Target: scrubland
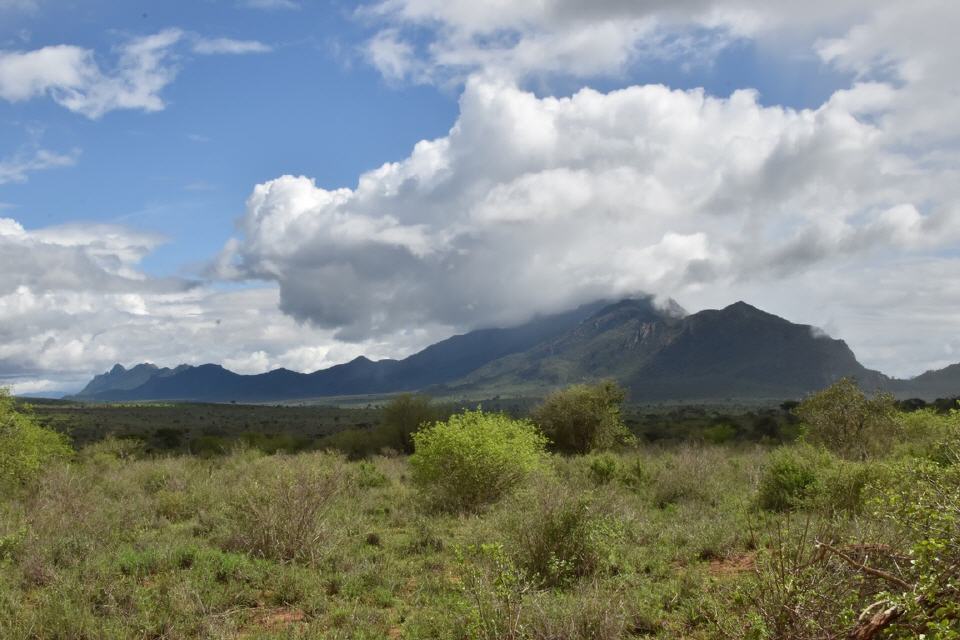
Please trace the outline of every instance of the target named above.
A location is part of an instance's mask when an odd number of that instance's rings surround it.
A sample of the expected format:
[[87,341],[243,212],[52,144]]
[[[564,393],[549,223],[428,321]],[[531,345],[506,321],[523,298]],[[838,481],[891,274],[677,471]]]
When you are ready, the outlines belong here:
[[[639,444],[625,433],[573,455],[548,442],[535,423],[471,411],[411,434],[413,456],[391,450],[357,461],[331,450],[268,454],[238,445],[222,456],[148,455],[136,441],[109,439],[70,452],[39,439],[33,449],[14,451],[29,426],[6,401],[0,433],[0,465],[6,469],[0,506],[0,638],[435,638],[439,639],[788,638],[958,638],[960,625],[960,413],[923,411],[906,414],[872,402],[848,388],[806,402],[805,428],[799,440],[783,444],[693,442],[666,446]],[[550,412],[534,414],[546,424]]]

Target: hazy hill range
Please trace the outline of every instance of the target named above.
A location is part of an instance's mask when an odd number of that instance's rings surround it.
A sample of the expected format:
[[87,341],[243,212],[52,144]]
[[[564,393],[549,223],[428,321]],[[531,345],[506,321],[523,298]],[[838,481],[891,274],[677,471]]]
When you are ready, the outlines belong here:
[[658,308],[649,297],[612,302],[597,302],[565,313],[539,318],[514,328],[479,330],[444,340],[404,359],[373,361],[363,358],[308,374],[281,369],[258,375],[239,375],[216,365],[162,369],[143,364],[128,370],[119,366],[96,378],[76,398],[90,400],[272,401],[415,390],[477,398],[495,395],[539,395],[561,385],[613,377],[628,389],[632,400],[640,401],[798,398],[846,376],[854,376],[866,390],[890,389],[899,395],[929,398],[960,395],[960,364],[927,373],[908,381],[896,380],[862,366],[845,342],[828,337],[808,325],[795,324],[739,301],[721,310],[707,310],[688,315],[674,302]]

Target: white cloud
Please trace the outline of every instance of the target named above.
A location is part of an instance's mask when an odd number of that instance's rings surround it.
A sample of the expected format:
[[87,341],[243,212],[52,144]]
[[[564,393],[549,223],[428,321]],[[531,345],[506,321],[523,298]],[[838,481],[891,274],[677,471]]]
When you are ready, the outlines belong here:
[[798,4],[752,0],[659,0],[640,2],[617,0],[545,0],[541,2],[518,2],[507,0],[480,3],[469,0],[381,0],[358,10],[358,16],[382,28],[368,43],[367,57],[389,79],[397,74],[396,57],[382,55],[387,43],[393,51],[416,50],[419,56],[404,55],[407,78],[420,82],[458,78],[483,69],[520,78],[548,74],[585,77],[618,73],[637,60],[685,59],[685,64],[710,64],[718,50],[740,38],[762,38],[776,44],[786,39],[810,40],[822,31],[855,22],[879,4],[874,0],[815,0]]
[[60,153],[38,148],[28,153],[21,152],[11,157],[0,161],[0,185],[12,182],[23,182],[27,180],[30,173],[37,171],[71,166],[75,164],[79,155],[79,150],[74,150],[68,153]]
[[197,282],[148,276],[139,269],[139,262],[164,239],[114,225],[70,225],[28,230],[14,219],[0,219],[0,331],[0,386],[11,386],[20,393],[78,389],[94,373],[107,370],[116,362],[132,365],[146,360],[163,366],[216,362],[246,373],[258,373],[280,367],[309,372],[366,354],[376,357],[392,357],[423,346],[443,335],[420,330],[402,331],[388,339],[346,344],[333,340],[332,331],[306,327],[278,311],[279,297],[276,286],[224,291]]
[[171,49],[183,36],[182,30],[168,29],[155,34],[131,40],[118,48],[114,67],[104,70],[96,61],[93,51],[70,45],[57,45],[26,52],[10,51],[0,52],[0,97],[13,103],[47,95],[67,109],[95,119],[115,109],[137,109],[157,112],[165,107],[159,92],[175,78],[176,68],[171,61]]
[[240,5],[251,9],[268,10],[296,10],[300,8],[299,4],[293,0],[243,0]]
[[272,48],[256,40],[238,40],[227,38],[208,38],[171,27],[155,34],[132,39],[115,48],[112,65],[104,67],[92,50],[72,45],[53,45],[30,51],[0,51],[0,99],[18,103],[47,95],[63,107],[95,120],[112,110],[126,109],[154,112],[166,108],[161,91],[174,80],[178,72],[177,49],[184,41],[191,43],[191,50],[200,55],[266,53]]
[[271,52],[272,48],[264,43],[254,40],[240,40],[228,38],[197,38],[193,45],[193,51],[198,54],[207,55],[225,54],[232,55],[263,53]]

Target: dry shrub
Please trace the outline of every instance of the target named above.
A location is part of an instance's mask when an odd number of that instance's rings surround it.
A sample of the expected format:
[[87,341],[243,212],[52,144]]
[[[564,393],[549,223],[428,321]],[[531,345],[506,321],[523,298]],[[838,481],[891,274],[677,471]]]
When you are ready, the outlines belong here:
[[227,513],[227,528],[224,543],[227,548],[246,552],[253,555],[285,562],[294,561],[315,564],[322,547],[321,543],[329,534],[328,514],[337,496],[346,487],[347,473],[342,457],[332,454],[289,456],[275,456],[258,460],[250,467],[248,473],[231,493]]

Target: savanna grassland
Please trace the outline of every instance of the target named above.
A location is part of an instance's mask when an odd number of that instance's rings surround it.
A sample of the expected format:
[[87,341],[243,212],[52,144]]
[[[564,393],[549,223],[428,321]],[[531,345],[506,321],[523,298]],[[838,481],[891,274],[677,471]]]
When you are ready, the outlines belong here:
[[629,430],[620,410],[622,395],[612,386],[576,387],[549,398],[526,419],[493,412],[439,410],[422,398],[401,397],[385,407],[371,427],[347,428],[298,449],[260,447],[242,438],[230,439],[224,452],[159,451],[148,439],[111,437],[79,446],[6,397],[0,403],[0,638],[482,638],[486,639],[741,638],[959,638],[960,617],[960,412],[928,409],[904,412],[886,397],[868,398],[846,381],[802,402],[774,433],[754,440],[741,437],[754,418],[730,425],[701,415],[694,439],[651,442]]

